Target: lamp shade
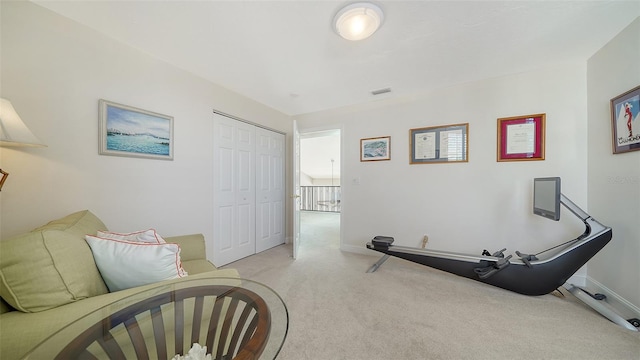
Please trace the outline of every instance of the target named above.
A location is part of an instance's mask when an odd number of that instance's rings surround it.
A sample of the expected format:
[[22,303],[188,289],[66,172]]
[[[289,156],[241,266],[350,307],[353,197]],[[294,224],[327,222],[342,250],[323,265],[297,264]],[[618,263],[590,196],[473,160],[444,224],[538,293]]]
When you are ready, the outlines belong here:
[[335,31],[342,37],[348,40],[356,41],[364,39],[372,35],[379,28],[383,21],[384,17],[382,10],[377,6],[373,4],[365,2],[359,2],[347,6],[341,9],[335,16],[334,21]]
[[10,101],[0,97],[0,146],[34,146],[39,147],[46,146],[37,138],[33,134],[21,119],[13,107]]

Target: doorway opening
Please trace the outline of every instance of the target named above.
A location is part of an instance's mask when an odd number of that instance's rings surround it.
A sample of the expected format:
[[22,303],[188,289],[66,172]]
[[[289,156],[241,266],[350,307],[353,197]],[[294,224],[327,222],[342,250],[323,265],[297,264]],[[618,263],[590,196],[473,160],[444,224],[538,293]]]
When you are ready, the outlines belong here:
[[340,248],[341,243],[340,230],[340,221],[342,204],[341,193],[341,145],[341,129],[326,130],[309,132],[301,132],[300,139],[300,249],[307,249],[318,247]]

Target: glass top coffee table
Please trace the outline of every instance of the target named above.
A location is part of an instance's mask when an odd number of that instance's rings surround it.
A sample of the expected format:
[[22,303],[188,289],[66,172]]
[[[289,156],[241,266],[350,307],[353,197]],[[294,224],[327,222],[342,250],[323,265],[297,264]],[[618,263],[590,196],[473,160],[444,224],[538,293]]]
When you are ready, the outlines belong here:
[[27,355],[24,359],[41,359],[45,358],[66,359],[171,359],[176,355],[186,355],[195,343],[207,347],[206,353],[218,360],[275,359],[283,345],[288,331],[288,312],[285,304],[277,293],[265,285],[245,279],[208,277],[208,278],[186,279],[176,283],[161,285],[119,300],[95,311],[75,321],[41,343]]

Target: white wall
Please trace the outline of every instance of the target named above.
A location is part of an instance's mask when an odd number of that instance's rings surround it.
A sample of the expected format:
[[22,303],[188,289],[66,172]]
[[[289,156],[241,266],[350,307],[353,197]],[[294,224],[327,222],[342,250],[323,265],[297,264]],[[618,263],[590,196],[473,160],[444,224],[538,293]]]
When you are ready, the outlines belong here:
[[[10,99],[23,120],[48,147],[41,149],[15,149],[1,148],[1,165],[10,175],[1,193],[1,237],[5,238],[31,229],[48,221],[78,210],[89,209],[101,218],[110,229],[124,231],[153,227],[166,236],[202,232],[208,240],[212,238],[213,210],[213,131],[212,110],[216,109],[285,132],[290,132],[292,118],[167,64],[29,2],[6,2],[1,3],[1,97]],[[174,120],[174,161],[152,160],[98,155],[98,102],[100,98],[173,116]]]
[[300,186],[312,186],[313,184],[313,178],[312,178],[308,175],[302,172],[300,174]]
[[303,186],[340,186],[340,178],[333,178],[335,179],[327,178],[313,178],[306,174],[301,172],[300,175],[300,185]]
[[640,313],[640,151],[618,154],[612,154],[610,99],[635,87],[640,84],[640,18],[638,18],[588,61],[588,199],[590,212],[596,218],[613,229],[613,239],[588,265],[588,278],[600,286],[604,286],[636,306],[636,318]]
[[[419,246],[424,234],[430,235],[428,248],[480,254],[484,248],[493,251],[506,247],[510,251],[537,252],[580,235],[584,229],[583,223],[567,211],[558,223],[532,215],[532,178],[544,176],[562,176],[563,192],[576,203],[586,208],[587,188],[586,63],[571,63],[549,69],[462,85],[397,101],[392,100],[305,115],[296,117],[301,131],[328,123],[340,123],[343,127],[343,160],[341,172],[343,249],[378,254],[365,249],[365,243],[376,235],[394,236],[398,245]],[[469,122],[469,163],[409,165],[409,129]],[[546,161],[496,162],[497,118],[546,112]],[[359,162],[359,139],[391,135],[391,161]]]
[[341,185],[340,180],[341,182],[340,178],[333,178],[335,179],[327,178],[314,178],[312,182],[312,186],[339,186]]

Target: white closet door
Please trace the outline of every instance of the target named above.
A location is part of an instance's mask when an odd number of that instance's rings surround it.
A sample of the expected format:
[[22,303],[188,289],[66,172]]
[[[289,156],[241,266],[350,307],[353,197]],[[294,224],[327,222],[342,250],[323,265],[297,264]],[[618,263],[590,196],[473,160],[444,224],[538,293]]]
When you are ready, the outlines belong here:
[[284,216],[285,208],[285,171],[284,167],[285,145],[285,136],[262,128],[256,128],[256,252],[260,252],[284,243],[285,239],[285,220]]
[[209,257],[216,266],[221,266],[255,253],[255,194],[255,127],[251,125],[215,114],[214,119],[214,187],[215,191],[214,208],[214,225],[213,254]]

